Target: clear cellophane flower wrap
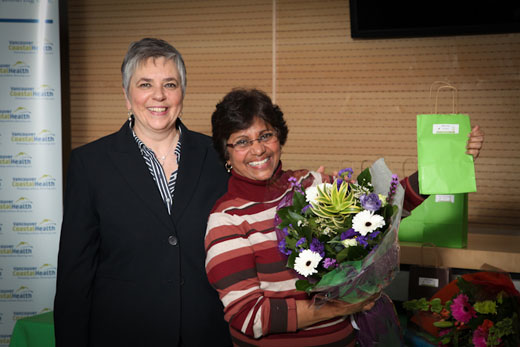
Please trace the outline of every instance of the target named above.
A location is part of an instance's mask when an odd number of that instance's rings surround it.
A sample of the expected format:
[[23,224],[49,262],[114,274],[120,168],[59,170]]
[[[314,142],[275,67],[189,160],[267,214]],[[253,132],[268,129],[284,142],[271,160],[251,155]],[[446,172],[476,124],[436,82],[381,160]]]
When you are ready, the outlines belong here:
[[[399,269],[399,255],[398,230],[401,217],[404,198],[404,189],[398,184],[392,204],[398,207],[397,210],[391,218],[391,222],[379,246],[375,248],[362,260],[342,262],[333,270],[322,277],[311,290],[318,305],[321,300],[339,299],[351,303],[361,302],[385,288],[394,278]],[[392,174],[382,158],[374,162],[370,169],[375,194],[388,194]]]

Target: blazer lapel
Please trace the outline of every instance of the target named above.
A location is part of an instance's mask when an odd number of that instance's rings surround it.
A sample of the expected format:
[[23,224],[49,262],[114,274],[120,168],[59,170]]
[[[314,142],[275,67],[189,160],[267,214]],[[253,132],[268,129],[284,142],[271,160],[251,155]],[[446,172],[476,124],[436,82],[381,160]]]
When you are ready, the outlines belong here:
[[133,138],[127,121],[117,134],[114,144],[113,149],[108,152],[122,177],[129,185],[129,189],[135,192],[138,197],[143,201],[143,208],[147,208],[168,228],[173,228],[172,221],[165,206],[159,191]]
[[182,129],[181,156],[181,160],[179,164],[179,168],[173,201],[172,217],[176,225],[184,212],[191,199],[199,181],[203,169],[203,165],[207,154],[207,148],[201,145],[186,127],[180,122],[179,122]]

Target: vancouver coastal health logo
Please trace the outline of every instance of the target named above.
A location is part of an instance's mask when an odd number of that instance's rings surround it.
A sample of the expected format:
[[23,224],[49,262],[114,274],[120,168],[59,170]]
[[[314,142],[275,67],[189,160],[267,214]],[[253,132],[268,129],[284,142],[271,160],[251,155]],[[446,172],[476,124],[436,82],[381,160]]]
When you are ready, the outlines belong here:
[[0,154],[0,168],[5,167],[23,168],[27,168],[32,166],[32,156],[25,152],[20,152],[14,155],[10,154]]
[[31,75],[31,69],[30,65],[22,61],[16,61],[18,62],[12,64],[8,64],[0,63],[0,77],[30,77]]
[[31,121],[31,111],[24,107],[18,107],[15,109],[0,109],[0,122],[27,122]]
[[34,291],[29,288],[30,287],[25,286],[21,286],[17,289],[9,288],[4,288],[0,287],[0,302],[21,302],[19,301],[28,302],[33,301]]
[[33,206],[33,202],[29,199],[25,197],[21,197],[16,200],[0,200],[0,212],[32,212]]
[[55,90],[51,85],[43,84],[38,87],[17,87],[11,86],[10,89],[9,95],[17,99],[46,99],[50,100],[54,99],[55,95]]
[[56,179],[50,175],[46,174],[39,177],[12,177],[12,181],[11,186],[16,189],[23,190],[52,190],[56,188]]
[[44,264],[39,267],[31,266],[14,266],[12,272],[12,276],[21,279],[35,279],[52,278],[56,278],[57,268],[50,264]]
[[26,234],[55,234],[57,231],[57,226],[56,222],[55,222],[50,219],[45,218],[39,222],[25,221],[15,221],[13,222],[11,230],[16,233],[20,235]]
[[33,246],[27,242],[21,241],[17,244],[0,244],[0,257],[29,257],[33,255]]
[[44,129],[39,132],[11,132],[11,142],[18,144],[29,144],[27,145],[37,144],[54,145],[56,141],[56,134],[50,130]]
[[8,51],[15,53],[22,54],[35,54],[41,50],[47,54],[52,54],[54,51],[54,43],[48,39],[44,39],[44,42],[39,44],[31,40],[9,40],[8,45]]

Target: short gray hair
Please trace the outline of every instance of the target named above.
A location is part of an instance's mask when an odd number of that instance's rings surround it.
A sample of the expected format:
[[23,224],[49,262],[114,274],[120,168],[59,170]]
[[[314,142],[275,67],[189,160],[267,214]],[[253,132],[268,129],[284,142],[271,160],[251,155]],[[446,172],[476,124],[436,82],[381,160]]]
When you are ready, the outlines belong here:
[[182,94],[184,98],[186,87],[186,70],[184,62],[180,53],[171,45],[164,40],[153,38],[145,38],[131,43],[125,56],[121,68],[123,88],[128,96],[129,94],[129,87],[130,81],[138,65],[144,62],[149,58],[158,58],[163,57],[174,62],[180,75]]

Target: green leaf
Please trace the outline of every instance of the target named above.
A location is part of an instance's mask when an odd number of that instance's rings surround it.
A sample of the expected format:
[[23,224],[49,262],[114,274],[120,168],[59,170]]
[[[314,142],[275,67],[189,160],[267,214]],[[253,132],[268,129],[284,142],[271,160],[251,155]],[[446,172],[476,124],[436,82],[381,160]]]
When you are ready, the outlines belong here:
[[479,313],[484,314],[497,314],[496,305],[496,301],[486,300],[485,301],[477,302],[473,305],[474,309]]
[[306,280],[297,280],[295,284],[297,290],[304,291],[306,291],[312,287],[314,286]]
[[349,248],[345,248],[337,254],[336,259],[338,263],[340,263],[344,261],[348,256],[349,252]]
[[439,313],[442,311],[443,307],[442,303],[440,299],[441,298],[435,298],[430,301],[430,309],[432,312]]
[[294,251],[289,255],[288,259],[287,266],[291,268],[294,268],[294,263],[296,258],[298,254],[298,252]]
[[368,183],[371,183],[372,180],[369,168],[367,168],[361,172],[358,176],[357,178],[357,182],[358,184],[363,186],[367,186]]
[[294,212],[291,210],[289,210],[288,213],[289,217],[296,222],[296,223],[292,225],[294,226],[298,225],[297,224],[297,221],[302,220],[302,222],[305,218],[298,213]]
[[298,192],[295,192],[293,198],[293,206],[299,211],[301,211],[302,208],[307,205],[307,203],[304,195]]
[[440,328],[445,328],[452,327],[454,325],[453,322],[445,321],[436,321],[438,322],[434,322],[433,325]]

